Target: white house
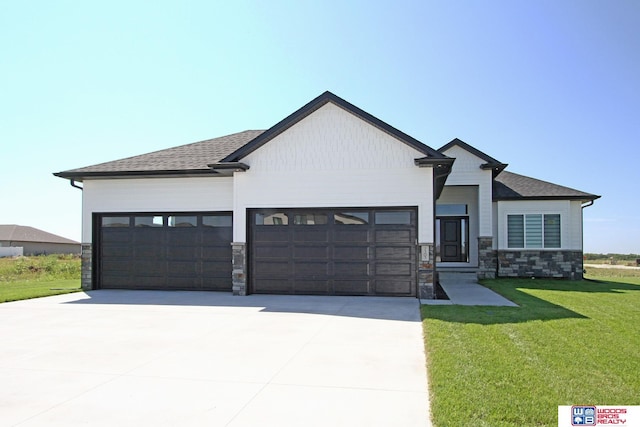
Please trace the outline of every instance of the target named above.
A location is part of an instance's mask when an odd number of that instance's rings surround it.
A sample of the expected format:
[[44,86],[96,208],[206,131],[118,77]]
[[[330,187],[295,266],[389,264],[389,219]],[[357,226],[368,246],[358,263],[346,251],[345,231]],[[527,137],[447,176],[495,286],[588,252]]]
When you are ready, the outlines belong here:
[[475,270],[480,277],[526,276],[582,278],[582,207],[600,197],[504,171],[506,165],[457,139],[436,151],[327,91],[266,131],[249,131],[55,174],[83,190],[82,217],[83,288],[192,289],[232,291],[236,295],[267,293],[343,295],[391,295],[433,298],[434,278],[438,269]]

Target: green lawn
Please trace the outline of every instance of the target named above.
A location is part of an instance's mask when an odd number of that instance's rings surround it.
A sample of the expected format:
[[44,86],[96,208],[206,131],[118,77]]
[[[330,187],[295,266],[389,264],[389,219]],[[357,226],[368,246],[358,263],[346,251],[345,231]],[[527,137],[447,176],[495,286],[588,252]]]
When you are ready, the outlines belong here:
[[67,255],[48,255],[41,256],[10,258],[0,258],[0,303],[5,302],[53,295],[80,291],[80,268],[81,262],[79,257]]
[[483,281],[485,285],[520,305],[516,308],[504,307],[424,306],[422,311],[430,386],[431,409],[434,426],[519,426],[557,426],[557,406],[576,404],[613,405],[640,405],[640,277],[577,281],[579,282],[532,279],[506,279]]
[[80,279],[61,279],[63,280],[45,281],[28,281],[0,282],[0,303],[5,302],[41,297],[80,291]]

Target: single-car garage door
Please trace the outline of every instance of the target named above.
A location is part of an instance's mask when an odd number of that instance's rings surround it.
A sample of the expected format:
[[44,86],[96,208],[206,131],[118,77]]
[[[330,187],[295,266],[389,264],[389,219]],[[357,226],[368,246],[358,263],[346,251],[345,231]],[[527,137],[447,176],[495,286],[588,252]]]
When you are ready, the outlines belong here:
[[105,289],[170,289],[193,290],[217,290],[232,291],[232,213],[161,213],[159,214],[104,214],[96,216],[96,223],[99,237],[97,258],[98,266],[98,287]]
[[366,209],[264,209],[249,211],[250,237],[250,292],[257,293],[309,294],[330,295],[379,295],[416,296],[416,233],[417,213],[415,208],[372,208]]

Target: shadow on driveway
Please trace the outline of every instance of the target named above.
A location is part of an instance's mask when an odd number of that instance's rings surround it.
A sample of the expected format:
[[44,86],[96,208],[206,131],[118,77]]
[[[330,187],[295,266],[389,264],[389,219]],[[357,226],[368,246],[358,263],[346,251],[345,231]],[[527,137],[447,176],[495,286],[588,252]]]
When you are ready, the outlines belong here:
[[96,290],[83,293],[72,294],[78,298],[64,303],[67,304],[98,305],[150,305],[165,306],[234,307],[255,308],[262,312],[280,312],[318,314],[376,319],[407,321],[420,321],[419,308],[419,299],[411,297],[370,297],[346,296],[265,295],[234,296],[227,292],[197,291],[116,290]]

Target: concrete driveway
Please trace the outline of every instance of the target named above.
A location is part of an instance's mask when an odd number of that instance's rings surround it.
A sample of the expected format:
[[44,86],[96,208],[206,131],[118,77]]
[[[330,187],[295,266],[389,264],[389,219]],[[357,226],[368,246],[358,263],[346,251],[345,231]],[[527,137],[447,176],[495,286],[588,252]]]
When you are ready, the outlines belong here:
[[418,299],[409,298],[323,297],[257,295],[237,298],[225,293],[192,292],[116,291],[103,290],[0,304],[0,425],[5,426],[311,426],[429,426],[427,382]]

